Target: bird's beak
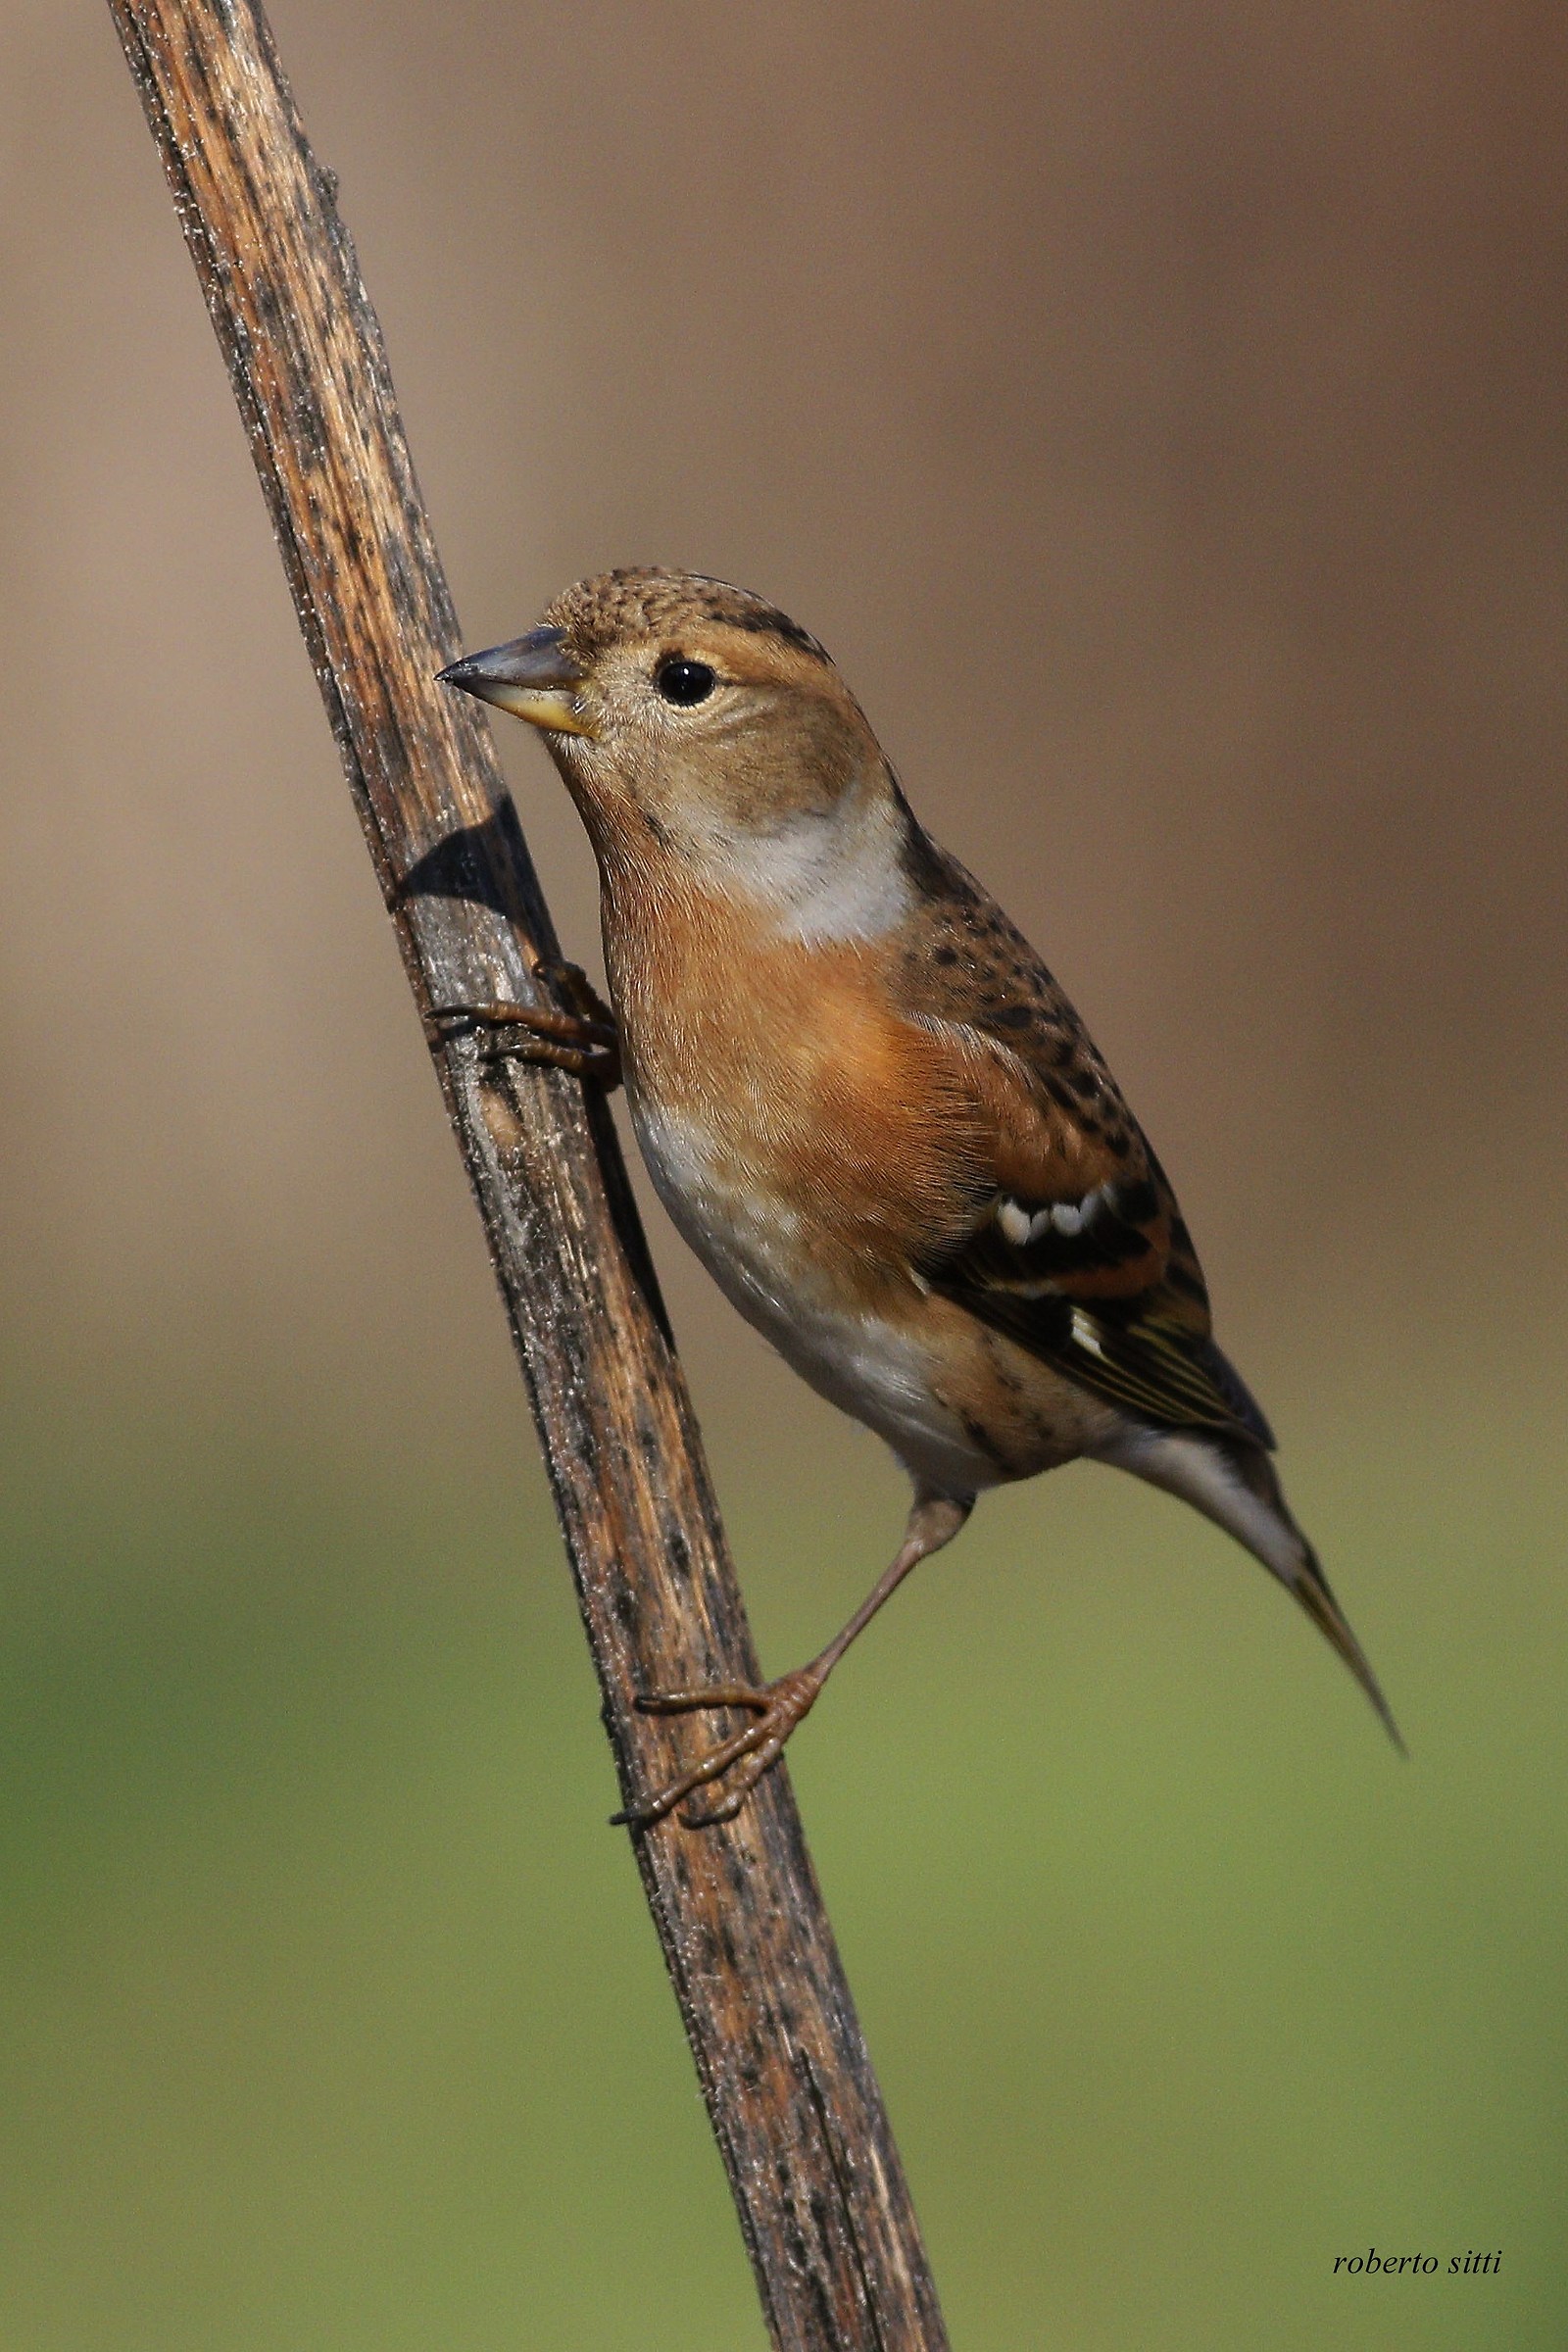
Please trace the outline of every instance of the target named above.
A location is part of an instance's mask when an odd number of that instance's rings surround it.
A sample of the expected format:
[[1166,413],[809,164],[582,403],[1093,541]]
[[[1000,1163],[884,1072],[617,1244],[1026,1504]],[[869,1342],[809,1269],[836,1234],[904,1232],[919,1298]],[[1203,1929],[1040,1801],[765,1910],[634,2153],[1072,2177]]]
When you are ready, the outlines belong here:
[[516,640],[459,660],[438,673],[438,682],[457,687],[546,731],[590,736],[594,733],[575,691],[585,681],[586,673],[566,651],[563,631],[553,627],[541,627]]

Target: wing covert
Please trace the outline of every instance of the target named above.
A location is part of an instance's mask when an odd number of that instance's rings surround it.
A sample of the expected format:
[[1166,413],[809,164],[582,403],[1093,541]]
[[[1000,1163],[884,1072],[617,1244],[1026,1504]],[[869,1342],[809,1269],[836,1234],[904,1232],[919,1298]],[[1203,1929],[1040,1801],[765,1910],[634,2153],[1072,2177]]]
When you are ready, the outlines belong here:
[[919,1017],[947,1037],[963,1059],[996,1189],[979,1199],[970,1230],[915,1269],[928,1286],[1093,1393],[1156,1426],[1207,1429],[1268,1447],[1274,1443],[1263,1413],[1211,1338],[1207,1293],[1197,1254],[1165,1175],[1073,1006],[1026,941],[954,861],[943,859],[949,904],[957,906],[967,948],[923,965],[931,980]]

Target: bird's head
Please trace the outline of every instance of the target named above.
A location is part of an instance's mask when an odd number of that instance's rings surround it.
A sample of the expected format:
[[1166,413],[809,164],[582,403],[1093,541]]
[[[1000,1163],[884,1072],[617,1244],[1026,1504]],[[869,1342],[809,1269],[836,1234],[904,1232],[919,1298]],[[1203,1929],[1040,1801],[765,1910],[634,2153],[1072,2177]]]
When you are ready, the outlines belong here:
[[617,868],[675,865],[703,888],[747,892],[804,915],[846,865],[886,869],[896,859],[906,821],[896,786],[867,720],[817,640],[760,597],[704,576],[648,568],[619,570],[576,584],[552,603],[541,626],[511,643],[463,659],[441,673],[442,679],[538,726],[582,814],[608,880]]

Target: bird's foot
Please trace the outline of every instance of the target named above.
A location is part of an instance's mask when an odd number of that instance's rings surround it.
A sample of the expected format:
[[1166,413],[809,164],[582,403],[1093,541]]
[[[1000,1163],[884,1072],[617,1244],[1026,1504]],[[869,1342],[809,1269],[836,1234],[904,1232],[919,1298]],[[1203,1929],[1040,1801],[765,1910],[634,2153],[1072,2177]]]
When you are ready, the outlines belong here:
[[680,1815],[682,1825],[693,1830],[733,1820],[763,1776],[776,1764],[791,1734],[814,1702],[827,1676],[815,1662],[764,1686],[729,1685],[685,1691],[640,1695],[635,1702],[641,1712],[666,1715],[728,1707],[749,1710],[757,1718],[750,1726],[710,1748],[697,1764],[644,1803],[629,1806],[612,1816],[612,1825],[646,1829],[664,1818],[696,1790],[721,1779],[726,1783],[717,1802],[702,1810],[689,1809]]
[[537,966],[537,976],[553,984],[572,1007],[569,1011],[488,1001],[432,1005],[427,1020],[439,1043],[474,1028],[500,1032],[495,1042],[480,1049],[479,1060],[519,1059],[563,1069],[612,1090],[621,1079],[618,1033],[613,1014],[580,967],[567,963],[548,963]]

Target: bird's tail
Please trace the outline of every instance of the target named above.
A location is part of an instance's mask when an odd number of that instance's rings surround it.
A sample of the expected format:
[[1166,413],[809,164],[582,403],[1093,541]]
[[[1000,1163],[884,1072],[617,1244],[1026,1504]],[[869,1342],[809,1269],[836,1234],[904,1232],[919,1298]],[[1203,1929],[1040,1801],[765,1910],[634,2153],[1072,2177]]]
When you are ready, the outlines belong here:
[[1145,1428],[1132,1430],[1102,1457],[1183,1498],[1236,1537],[1291,1592],[1355,1677],[1400,1754],[1408,1752],[1367,1657],[1333,1594],[1315,1552],[1288,1508],[1274,1465],[1262,1446],[1193,1432]]

